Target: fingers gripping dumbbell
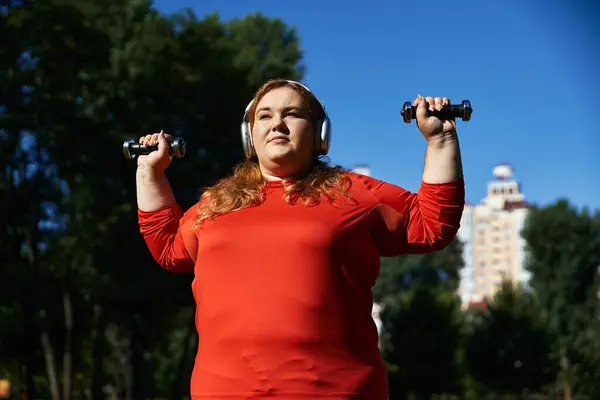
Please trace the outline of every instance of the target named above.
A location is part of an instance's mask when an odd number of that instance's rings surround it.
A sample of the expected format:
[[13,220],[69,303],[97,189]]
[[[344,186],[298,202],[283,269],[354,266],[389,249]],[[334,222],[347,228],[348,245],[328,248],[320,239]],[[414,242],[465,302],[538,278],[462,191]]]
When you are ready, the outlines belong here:
[[[140,144],[135,142],[132,138],[124,141],[123,146],[123,153],[126,159],[133,159],[139,155],[146,155],[154,151],[158,150],[158,145],[152,146],[144,146]],[[186,152],[186,146],[185,141],[181,138],[175,138],[172,143],[169,144],[169,152],[174,156],[178,158],[184,157]]]
[[[461,104],[457,105],[449,105],[438,111],[428,111],[429,115],[437,117],[441,119],[446,119],[461,118],[464,122],[469,121],[473,110],[469,100],[463,100]],[[412,119],[416,118],[417,107],[413,106],[411,102],[405,102],[401,112],[401,114],[405,123],[410,123]]]

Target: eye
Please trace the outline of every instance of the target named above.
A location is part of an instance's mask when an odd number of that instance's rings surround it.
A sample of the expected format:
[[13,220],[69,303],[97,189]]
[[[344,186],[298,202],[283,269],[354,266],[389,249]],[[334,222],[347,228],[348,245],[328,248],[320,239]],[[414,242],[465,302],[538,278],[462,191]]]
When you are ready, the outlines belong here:
[[258,119],[261,120],[262,120],[266,119],[270,117],[268,114],[263,114],[259,115]]

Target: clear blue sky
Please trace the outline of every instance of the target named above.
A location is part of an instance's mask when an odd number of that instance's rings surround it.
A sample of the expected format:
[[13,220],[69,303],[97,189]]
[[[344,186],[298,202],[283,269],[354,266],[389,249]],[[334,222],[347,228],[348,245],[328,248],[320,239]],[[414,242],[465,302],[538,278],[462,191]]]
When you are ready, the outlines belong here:
[[448,96],[454,103],[469,98],[474,108],[473,119],[467,123],[457,120],[461,144],[467,190],[467,200],[474,203],[485,197],[486,183],[492,179],[492,169],[497,163],[507,162],[511,164],[529,202],[545,205],[560,197],[566,197],[579,206],[600,207],[600,49],[599,6],[590,1],[451,1],[431,0],[418,5],[418,1],[327,1],[305,0],[294,2],[275,0],[159,0],[154,3],[161,12],[170,13],[189,7],[200,17],[216,10],[224,21],[258,11],[272,17],[278,17],[297,29],[305,56],[306,73],[304,81],[325,104],[332,120],[333,137],[330,157],[334,163],[349,167],[359,163],[369,165],[375,177],[416,191],[419,187],[424,160],[425,142],[414,124],[405,124],[399,115],[403,102],[413,100],[417,95]]

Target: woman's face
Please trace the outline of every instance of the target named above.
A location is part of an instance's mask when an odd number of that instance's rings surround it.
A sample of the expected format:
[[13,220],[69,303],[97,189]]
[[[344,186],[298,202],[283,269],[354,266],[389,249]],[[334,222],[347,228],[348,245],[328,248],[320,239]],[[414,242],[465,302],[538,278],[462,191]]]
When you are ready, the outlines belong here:
[[293,177],[306,171],[312,163],[314,157],[315,139],[314,130],[311,123],[309,109],[302,95],[290,87],[280,87],[267,92],[256,106],[252,131],[254,147],[263,173],[268,177],[285,179],[289,177]]

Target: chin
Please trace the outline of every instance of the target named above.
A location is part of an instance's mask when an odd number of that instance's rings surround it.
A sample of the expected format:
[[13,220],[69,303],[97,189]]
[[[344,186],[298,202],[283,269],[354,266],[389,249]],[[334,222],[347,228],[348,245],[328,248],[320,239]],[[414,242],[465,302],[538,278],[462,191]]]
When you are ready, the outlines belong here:
[[293,159],[293,153],[290,151],[276,151],[272,152],[269,152],[266,156],[266,160],[271,163],[279,164],[286,163]]

